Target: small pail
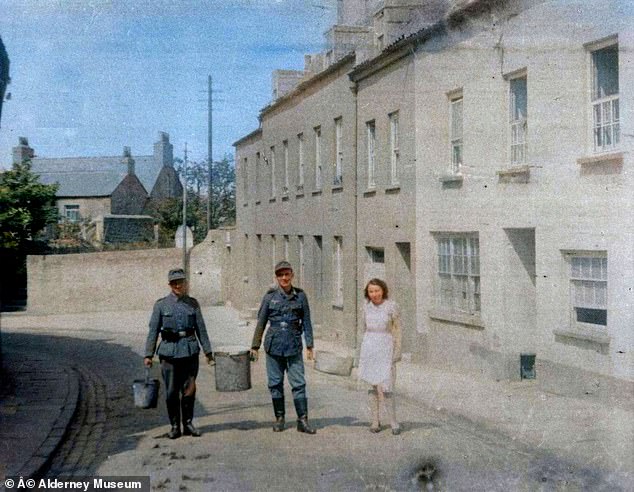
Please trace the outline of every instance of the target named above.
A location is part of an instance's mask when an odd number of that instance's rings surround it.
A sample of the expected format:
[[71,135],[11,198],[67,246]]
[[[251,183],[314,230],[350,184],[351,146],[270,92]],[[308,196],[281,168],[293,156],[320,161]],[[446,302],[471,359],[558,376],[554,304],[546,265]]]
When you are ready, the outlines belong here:
[[156,408],[158,399],[159,388],[160,384],[158,379],[150,379],[149,368],[146,368],[146,374],[145,379],[134,380],[133,385],[134,402],[135,407],[147,409],[150,408]]
[[249,350],[236,346],[229,346],[227,347],[219,347],[217,351],[214,351],[215,365],[215,380],[216,390],[220,392],[245,391],[251,388],[251,379]]

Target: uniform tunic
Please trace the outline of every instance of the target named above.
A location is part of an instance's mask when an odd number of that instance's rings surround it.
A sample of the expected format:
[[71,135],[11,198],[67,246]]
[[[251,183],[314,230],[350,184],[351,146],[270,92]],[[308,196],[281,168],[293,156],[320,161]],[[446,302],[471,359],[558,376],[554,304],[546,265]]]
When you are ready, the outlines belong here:
[[173,293],[156,301],[149,324],[149,333],[146,341],[145,356],[151,358],[154,354],[157,340],[161,331],[170,332],[174,334],[188,330],[194,330],[191,335],[168,340],[161,340],[156,353],[161,358],[184,358],[196,355],[200,352],[199,341],[205,354],[211,353],[212,349],[200,307],[196,299],[185,295],[180,298]]
[[313,348],[313,334],[309,307],[307,298],[303,290],[294,286],[288,295],[279,286],[269,290],[264,296],[259,310],[257,323],[252,343],[252,349],[259,349],[266,324],[270,322],[264,341],[264,349],[267,354],[287,357],[302,353],[302,332],[304,336],[307,348]]
[[393,390],[393,362],[401,347],[395,347],[395,340],[399,338],[391,333],[390,326],[398,317],[398,307],[392,300],[386,300],[378,305],[368,301],[363,307],[365,322],[365,330],[360,352],[359,367],[359,379],[373,385],[380,385],[385,393]]

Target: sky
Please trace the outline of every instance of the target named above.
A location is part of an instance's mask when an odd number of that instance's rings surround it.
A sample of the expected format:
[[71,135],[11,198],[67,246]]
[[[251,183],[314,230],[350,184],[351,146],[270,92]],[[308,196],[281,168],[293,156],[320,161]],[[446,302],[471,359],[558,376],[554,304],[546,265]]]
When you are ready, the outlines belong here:
[[232,143],[257,128],[259,110],[271,101],[271,72],[276,69],[303,69],[304,54],[319,52],[323,47],[323,34],[336,20],[336,0],[1,0],[0,33],[10,58],[10,99],[4,102],[0,132],[0,169],[11,166],[11,150],[18,142],[18,137],[27,137],[38,157],[109,156],[122,154],[124,145],[131,147],[132,155],[151,155],[160,130],[169,133],[176,157],[182,157],[186,142],[190,161],[207,158],[207,79],[210,74],[213,80],[213,152],[215,161],[233,152]]

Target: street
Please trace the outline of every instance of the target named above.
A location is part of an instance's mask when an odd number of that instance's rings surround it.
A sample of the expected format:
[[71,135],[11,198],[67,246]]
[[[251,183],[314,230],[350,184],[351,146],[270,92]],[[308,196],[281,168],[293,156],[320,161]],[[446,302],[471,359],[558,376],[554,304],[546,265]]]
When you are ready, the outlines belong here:
[[[165,435],[169,428],[161,393],[158,409],[145,410],[133,408],[131,381],[143,375],[141,352],[145,336],[142,313],[128,329],[122,329],[114,313],[104,313],[99,324],[87,317],[82,324],[64,328],[61,319],[46,333],[37,328],[3,331],[4,352],[42,351],[78,372],[80,383],[79,405],[64,442],[55,454],[45,476],[150,476],[153,490],[539,490],[615,490],[599,471],[581,469],[572,463],[516,441],[454,415],[438,412],[407,398],[397,398],[397,412],[404,432],[394,437],[386,424],[380,434],[368,433],[366,395],[352,379],[318,373],[307,363],[310,422],[319,430],[315,436],[297,433],[290,390],[287,386],[287,430],[281,434],[271,432],[272,411],[265,381],[263,357],[252,368],[252,389],[244,392],[220,393],[215,391],[213,369],[203,363],[199,374],[195,422],[204,434],[201,438],[183,437],[170,441]],[[214,346],[247,344],[253,329],[232,319],[219,307],[206,316]],[[154,377],[159,377],[158,363],[152,369]]]

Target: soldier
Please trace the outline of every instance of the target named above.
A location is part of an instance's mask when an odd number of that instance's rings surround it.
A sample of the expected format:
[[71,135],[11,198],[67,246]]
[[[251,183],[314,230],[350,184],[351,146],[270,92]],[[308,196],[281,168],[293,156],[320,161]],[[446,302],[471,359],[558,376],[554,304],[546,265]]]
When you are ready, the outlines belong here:
[[307,358],[313,361],[313,337],[310,313],[307,297],[302,289],[292,286],[293,272],[291,265],[286,261],[281,261],[275,267],[275,273],[278,286],[270,289],[265,295],[259,309],[257,323],[252,341],[251,358],[256,362],[265,326],[270,322],[264,341],[268,386],[271,393],[274,412],[276,420],[273,426],[274,433],[284,431],[285,421],[284,372],[288,372],[288,379],[291,386],[297,417],[297,431],[309,434],[317,433],[308,423],[307,400],[305,388],[304,366],[302,354],[302,331],[305,337]]
[[149,324],[149,331],[146,342],[144,363],[146,367],[151,367],[159,332],[162,338],[157,351],[161,365],[161,370],[166,390],[166,405],[171,427],[168,436],[171,440],[181,436],[180,420],[182,415],[183,434],[198,437],[202,433],[192,424],[194,408],[196,386],[195,381],[199,367],[199,342],[202,347],[209,364],[213,364],[213,353],[199,304],[197,300],[187,295],[186,275],[183,269],[172,269],[167,276],[171,292],[168,296],[156,301]]

